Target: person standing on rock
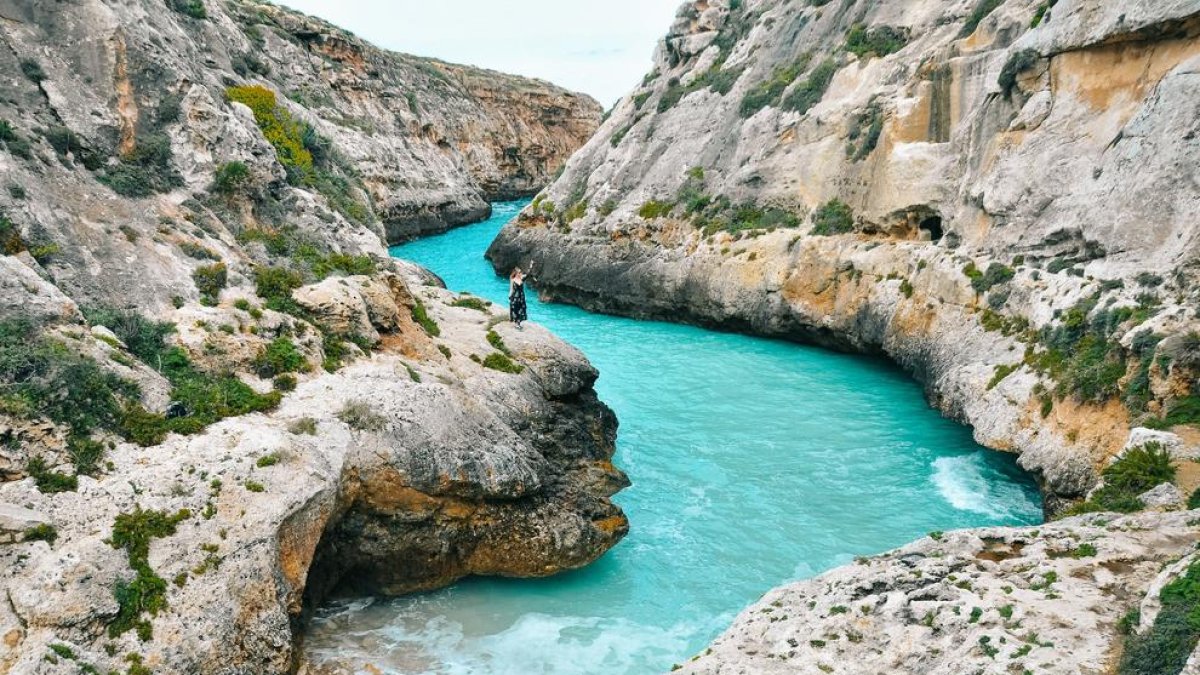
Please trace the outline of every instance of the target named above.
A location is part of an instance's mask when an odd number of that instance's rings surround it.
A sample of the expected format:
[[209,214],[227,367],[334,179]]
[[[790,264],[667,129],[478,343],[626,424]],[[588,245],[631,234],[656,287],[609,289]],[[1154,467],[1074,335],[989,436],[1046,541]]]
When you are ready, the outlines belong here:
[[522,271],[519,266],[514,268],[510,274],[510,290],[509,294],[510,308],[510,319],[518,329],[522,329],[522,323],[527,320],[527,309],[524,282],[527,274],[532,273],[533,263],[531,262],[528,271]]

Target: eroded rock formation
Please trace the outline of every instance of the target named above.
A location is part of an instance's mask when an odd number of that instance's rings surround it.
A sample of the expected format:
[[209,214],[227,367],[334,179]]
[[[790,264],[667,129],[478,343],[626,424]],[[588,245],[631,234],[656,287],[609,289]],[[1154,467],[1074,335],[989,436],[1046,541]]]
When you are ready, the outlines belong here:
[[492,308],[445,292],[430,273],[387,256],[386,243],[484,217],[490,200],[537,191],[598,123],[599,107],[588,98],[536,81],[385,52],[318,20],[251,0],[87,1],[66,3],[0,2],[0,503],[0,673],[286,673],[298,666],[294,644],[306,610],[336,587],[381,594],[430,589],[471,574],[542,576],[588,564],[622,538],[628,521],[608,498],[628,481],[611,463],[617,420],[591,388],[598,374],[578,352],[537,327],[509,332]]
[[687,2],[658,52],[656,66],[530,209],[498,238],[489,253],[499,269],[529,258],[538,259],[540,293],[600,311],[668,318],[888,355],[923,381],[930,401],[947,415],[973,426],[979,443],[1020,453],[1020,464],[1041,477],[1052,511],[1091,488],[1098,472],[1125,444],[1130,427],[1196,425],[1196,315],[1198,104],[1196,71],[1200,50],[1199,3],[1005,2],[760,2]]

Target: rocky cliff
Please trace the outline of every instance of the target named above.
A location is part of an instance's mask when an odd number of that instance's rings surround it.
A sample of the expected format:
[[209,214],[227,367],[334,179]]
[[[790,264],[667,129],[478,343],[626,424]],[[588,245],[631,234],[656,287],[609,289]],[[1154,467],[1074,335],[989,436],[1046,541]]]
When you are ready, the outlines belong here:
[[657,52],[655,69],[617,107],[596,136],[570,160],[564,172],[493,244],[488,254],[499,271],[535,259],[540,294],[600,311],[691,322],[891,357],[923,383],[932,406],[972,427],[980,444],[1020,454],[1019,463],[1041,479],[1049,514],[1152,510],[1135,516],[1092,516],[1027,530],[989,529],[941,535],[767,594],[707,650],[682,667],[689,672],[934,673],[1197,673],[1197,609],[1196,514],[1171,511],[1200,505],[1196,459],[1200,456],[1200,298],[1197,294],[1200,139],[1200,2],[1101,2],[1094,0],[900,0],[699,0],[685,3]]
[[[135,197],[180,186],[195,195],[211,185],[215,168],[252,148],[254,140],[236,132],[238,116],[228,103],[230,87],[261,84],[272,91],[283,111],[309,135],[296,143],[298,167],[285,162],[287,178],[321,197],[316,204],[368,225],[393,242],[482,218],[489,212],[488,201],[531,194],[539,190],[596,128],[602,111],[593,99],[539,81],[380,50],[325,22],[265,3],[184,1],[124,3],[95,1],[78,3],[0,3],[5,45],[0,63],[6,82],[0,117],[39,155],[44,138],[58,153]],[[130,176],[128,165],[164,165],[157,150],[169,139],[174,173]],[[84,199],[91,176],[63,174],[60,196]],[[253,184],[274,187],[285,176],[264,161],[253,167]],[[140,220],[120,211],[99,198],[93,220]],[[38,164],[20,156],[10,158],[18,186]],[[51,233],[65,226],[47,212],[38,218]],[[313,155],[319,175],[307,175],[303,151]]]
[[1051,511],[1086,492],[1135,427],[1173,428],[1193,440],[1200,413],[1196,295],[1199,127],[1200,2],[1145,3],[1088,1],[826,2],[752,0],[687,2],[658,50],[655,68],[521,218],[502,233],[489,253],[499,269],[530,258],[539,260],[538,290],[545,296],[602,311],[675,319],[891,356],[924,383],[930,401],[946,414],[972,426],[981,444],[1020,453],[1021,465],[1041,477]]
[[537,327],[511,332],[488,302],[444,291],[432,274],[388,257],[386,243],[484,216],[488,199],[534,192],[597,124],[596,103],[544,83],[380,51],[327,24],[264,3],[191,0],[0,4],[0,531],[0,673],[287,673],[297,668],[296,639],[308,608],[336,589],[389,594],[434,588],[471,574],[541,576],[588,564],[622,538],[628,521],[609,499],[627,480],[611,463],[617,420],[591,388],[598,374],[580,353]]

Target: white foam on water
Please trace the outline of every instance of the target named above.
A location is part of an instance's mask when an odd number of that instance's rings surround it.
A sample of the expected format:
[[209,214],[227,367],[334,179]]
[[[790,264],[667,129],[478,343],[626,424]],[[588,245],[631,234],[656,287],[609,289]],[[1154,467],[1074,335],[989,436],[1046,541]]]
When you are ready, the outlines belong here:
[[646,663],[663,663],[662,670],[667,670],[675,657],[688,652],[688,637],[695,634],[695,626],[680,623],[668,629],[618,619],[529,613],[522,616],[508,629],[489,635],[469,635],[461,623],[441,617],[432,618],[419,628],[413,631],[398,621],[384,629],[356,635],[340,634],[335,644],[323,644],[309,651],[310,660],[323,667],[351,673],[381,672],[388,675],[415,672],[460,675],[483,673],[498,675],[532,675],[539,674],[640,672]]
[[994,490],[995,478],[985,475],[986,457],[982,452],[936,459],[933,463],[934,472],[931,478],[941,496],[954,508],[997,518],[1012,517],[1014,510],[1025,513],[1036,508],[1022,491],[1008,489]]

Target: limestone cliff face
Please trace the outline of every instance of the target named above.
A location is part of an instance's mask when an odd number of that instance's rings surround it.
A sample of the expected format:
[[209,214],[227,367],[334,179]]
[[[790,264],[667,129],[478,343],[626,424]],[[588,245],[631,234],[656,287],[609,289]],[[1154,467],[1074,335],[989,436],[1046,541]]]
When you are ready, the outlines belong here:
[[1021,465],[1041,476],[1051,510],[1090,489],[1098,471],[1125,445],[1132,426],[1174,427],[1186,439],[1197,425],[1197,287],[1200,138],[1200,2],[1005,1],[1001,2],[708,0],[685,3],[657,53],[655,70],[625,99],[554,184],[494,243],[489,255],[500,270],[531,258],[539,261],[538,288],[544,296],[603,311],[675,319],[889,355],[923,381],[932,404],[972,427],[981,444],[1021,453]]
[[337,587],[372,593],[404,593],[442,586],[469,574],[541,576],[586,565],[618,542],[629,525],[609,497],[628,483],[611,461],[617,421],[592,388],[597,374],[582,354],[537,327],[511,332],[487,303],[450,294],[427,272],[388,257],[386,243],[481,218],[491,199],[535,192],[598,123],[599,107],[589,99],[540,82],[381,51],[327,24],[274,6],[241,0],[0,2],[0,672],[287,673],[298,667],[295,645],[307,609]]
[[[0,6],[5,47],[0,66],[6,75],[0,116],[34,144],[34,161],[13,161],[8,167],[16,184],[31,183],[25,172],[54,175],[58,200],[91,201],[90,222],[139,225],[142,208],[89,190],[85,176],[39,165],[44,153],[37,139],[48,131],[71,136],[74,164],[102,165],[107,157],[129,158],[158,134],[169,136],[175,153],[172,163],[183,179],[170,200],[177,204],[209,187],[213,170],[255,142],[235,131],[240,124],[225,97],[228,87],[258,84],[271,89],[289,113],[327,141],[324,146],[336,153],[346,187],[330,201],[353,199],[362,203],[354,214],[394,241],[480,219],[489,212],[488,200],[536,193],[598,126],[601,109],[593,99],[539,81],[380,50],[338,28],[290,10],[249,0],[225,3],[184,0],[127,3],[92,0],[80,3],[6,3]],[[50,234],[74,235],[61,215],[46,213],[35,218]],[[283,175],[264,162],[254,174],[266,186]],[[23,68],[37,68],[38,77],[22,77]],[[45,195],[25,187],[34,203]],[[21,209],[4,194],[5,209]],[[62,150],[71,142],[55,139]]]

